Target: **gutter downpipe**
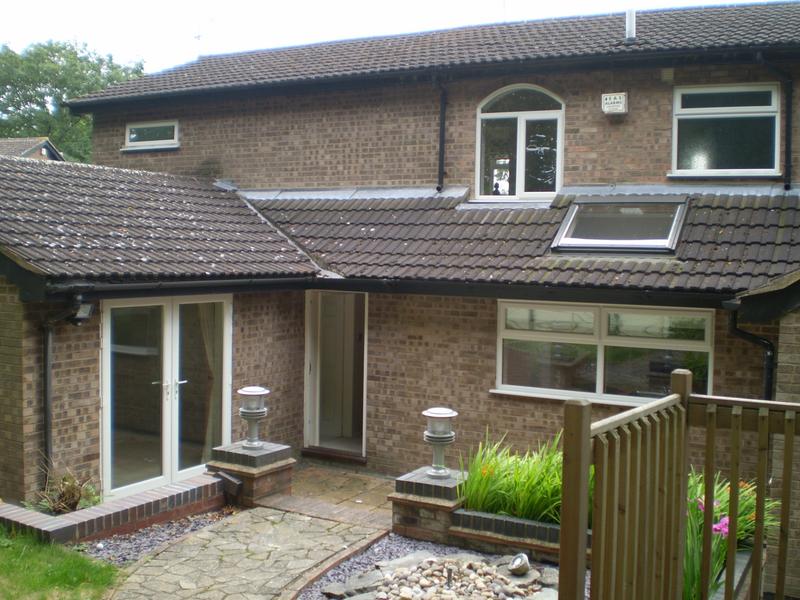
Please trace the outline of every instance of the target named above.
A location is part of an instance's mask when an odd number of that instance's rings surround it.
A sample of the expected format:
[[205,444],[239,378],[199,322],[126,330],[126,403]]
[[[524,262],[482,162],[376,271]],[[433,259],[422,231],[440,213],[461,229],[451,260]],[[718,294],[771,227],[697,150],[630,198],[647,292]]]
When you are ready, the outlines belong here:
[[763,369],[764,373],[763,394],[763,399],[768,400],[774,400],[773,392],[775,365],[775,346],[770,340],[758,336],[750,332],[743,330],[738,327],[738,311],[741,305],[741,300],[731,300],[723,303],[723,307],[729,311],[729,332],[733,335],[763,348]]
[[439,122],[439,140],[438,163],[438,177],[436,191],[440,193],[443,189],[444,185],[445,169],[445,145],[446,123],[447,91],[444,87],[440,85],[440,99]]
[[757,61],[779,78],[783,87],[784,95],[784,138],[785,142],[784,155],[784,190],[788,191],[792,189],[792,145],[793,109],[793,79],[790,74],[771,63],[766,60],[761,52],[757,52]]

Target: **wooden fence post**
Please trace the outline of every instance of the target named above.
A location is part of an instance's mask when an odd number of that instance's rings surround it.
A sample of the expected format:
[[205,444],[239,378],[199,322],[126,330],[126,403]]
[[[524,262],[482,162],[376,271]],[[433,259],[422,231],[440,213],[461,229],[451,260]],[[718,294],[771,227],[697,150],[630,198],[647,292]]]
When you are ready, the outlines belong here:
[[562,481],[562,496],[559,565],[560,571],[558,600],[584,600],[585,594],[586,558],[589,498],[589,475],[591,444],[591,403],[586,400],[569,400],[565,403],[564,418]]
[[[679,487],[678,497],[680,502],[687,503],[687,497],[689,454],[688,449],[689,433],[688,428],[689,406],[689,397],[692,392],[692,372],[685,369],[676,369],[671,372],[671,391],[681,396],[681,405],[684,410],[678,432],[679,436],[684,439],[678,441],[680,452],[680,457],[676,465],[676,483]],[[680,600],[683,596],[683,568],[686,543],[686,525],[687,513],[682,505],[678,512],[678,527],[674,551],[676,580],[678,584],[675,588],[675,600]]]

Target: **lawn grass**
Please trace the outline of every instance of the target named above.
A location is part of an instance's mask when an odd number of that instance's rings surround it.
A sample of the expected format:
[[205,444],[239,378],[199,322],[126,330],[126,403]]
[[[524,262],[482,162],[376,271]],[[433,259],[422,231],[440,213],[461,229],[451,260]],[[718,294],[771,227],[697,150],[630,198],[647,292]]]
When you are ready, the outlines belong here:
[[28,535],[9,533],[0,526],[0,598],[19,600],[99,600],[115,581],[117,573],[117,567],[90,559],[74,551],[55,544],[43,543]]

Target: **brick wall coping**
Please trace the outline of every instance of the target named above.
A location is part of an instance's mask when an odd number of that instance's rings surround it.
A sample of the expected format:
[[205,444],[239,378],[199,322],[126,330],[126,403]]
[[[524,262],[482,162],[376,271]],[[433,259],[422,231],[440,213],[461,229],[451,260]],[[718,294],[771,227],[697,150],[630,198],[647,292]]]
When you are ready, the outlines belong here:
[[218,508],[224,504],[222,483],[218,478],[208,474],[203,474],[186,480],[99,504],[99,505],[58,516],[49,515],[7,503],[0,503],[0,524],[12,530],[29,532],[46,541],[67,542],[98,538],[117,533],[125,533],[157,523]]

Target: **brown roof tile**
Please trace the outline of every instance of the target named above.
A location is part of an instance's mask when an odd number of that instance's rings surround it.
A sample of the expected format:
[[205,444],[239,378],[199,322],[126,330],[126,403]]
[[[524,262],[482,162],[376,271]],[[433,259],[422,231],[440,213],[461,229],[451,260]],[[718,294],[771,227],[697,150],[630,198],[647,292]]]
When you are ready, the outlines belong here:
[[650,11],[639,12],[637,19],[637,41],[632,44],[624,44],[625,18],[623,14],[556,19],[478,26],[396,36],[351,40],[206,57],[164,72],[117,84],[71,102],[73,107],[86,107],[111,101],[216,90],[236,89],[381,76],[437,69],[474,69],[481,65],[591,58],[605,56],[648,57],[661,52],[695,53],[743,48],[762,49],[781,47],[797,48],[800,43],[800,4],[793,2]]
[[338,272],[347,277],[492,282],[578,287],[593,286],[615,288],[731,293],[764,284],[769,277],[800,268],[800,235],[794,227],[800,209],[796,193],[748,194],[690,194],[686,219],[674,256],[617,256],[600,254],[554,253],[549,249],[559,225],[575,196],[561,194],[549,208],[456,208],[466,200],[466,192],[461,196],[442,198],[435,194],[412,200],[363,199],[346,201],[321,199],[252,201],[256,208]]
[[68,163],[0,157],[0,245],[3,253],[30,270],[53,277],[116,278],[226,278],[260,276],[315,275],[315,266],[287,240],[258,217],[234,194],[217,189],[210,183],[192,178]]

